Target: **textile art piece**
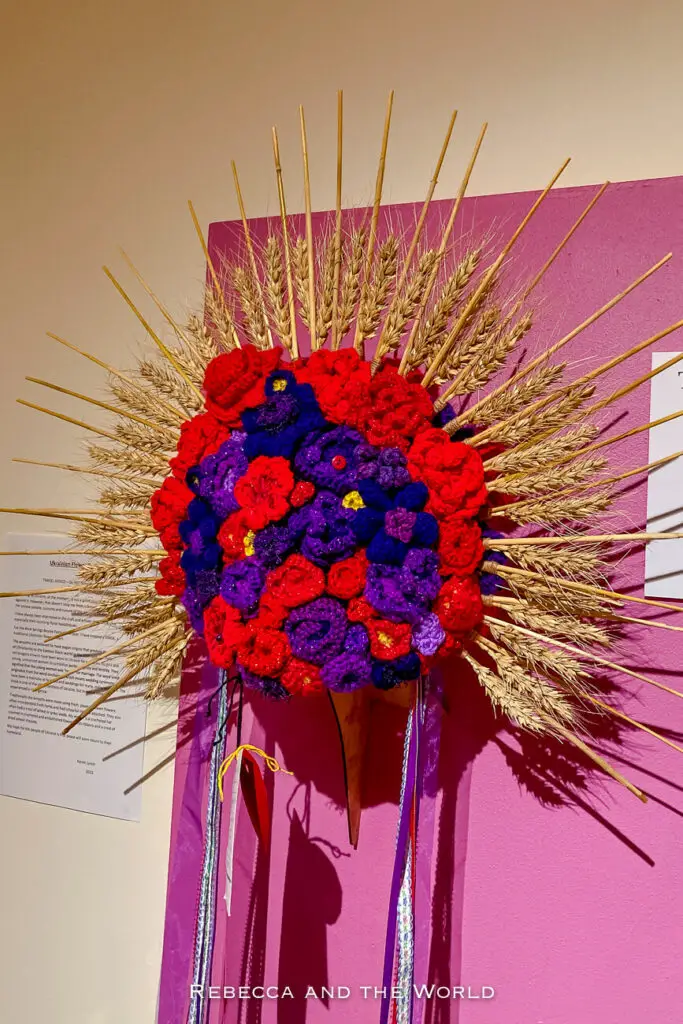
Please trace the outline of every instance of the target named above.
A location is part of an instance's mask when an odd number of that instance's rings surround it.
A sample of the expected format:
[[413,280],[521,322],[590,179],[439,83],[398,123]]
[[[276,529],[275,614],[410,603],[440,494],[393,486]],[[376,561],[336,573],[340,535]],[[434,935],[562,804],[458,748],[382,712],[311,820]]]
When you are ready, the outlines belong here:
[[100,489],[92,509],[30,510],[73,523],[73,551],[85,556],[78,589],[98,597],[94,623],[117,622],[122,638],[111,650],[38,685],[50,687],[107,656],[123,660],[122,677],[63,730],[75,728],[118,691],[143,676],[150,700],[171,690],[183,669],[215,684],[205,703],[206,682],[195,685],[209,782],[195,810],[203,822],[203,850],[197,869],[192,960],[184,990],[188,1000],[167,1019],[197,1023],[214,1020],[205,988],[216,975],[216,935],[230,932],[230,914],[245,885],[234,854],[239,819],[252,822],[256,868],[270,846],[272,794],[289,759],[275,756],[273,735],[246,743],[243,726],[249,702],[284,722],[311,701],[326,700],[337,736],[316,755],[343,779],[350,851],[362,842],[361,822],[372,743],[372,709],[383,704],[400,722],[400,746],[392,749],[400,784],[381,978],[381,998],[373,1011],[382,1024],[417,1020],[416,963],[423,957],[420,897],[421,808],[439,750],[441,723],[448,715],[448,685],[467,679],[520,733],[552,739],[643,801],[646,797],[595,738],[625,726],[679,749],[670,737],[625,711],[610,679],[626,678],[681,696],[618,651],[623,638],[648,629],[677,630],[664,618],[644,618],[643,605],[669,612],[679,607],[612,587],[615,556],[648,540],[682,536],[612,527],[621,486],[668,460],[610,470],[608,460],[619,444],[652,428],[648,421],[604,436],[610,408],[683,358],[677,354],[649,372],[628,375],[628,362],[680,328],[682,320],[659,329],[602,362],[572,367],[561,351],[666,265],[665,253],[580,322],[539,347],[544,308],[534,309],[536,290],[605,192],[602,185],[528,278],[519,279],[514,252],[567,164],[560,168],[499,247],[462,225],[464,196],[487,129],[481,131],[453,202],[436,230],[430,206],[454,126],[453,114],[425,200],[409,230],[393,228],[381,205],[393,96],[387,106],[373,205],[366,211],[342,211],[342,102],[339,96],[336,207],[328,216],[311,212],[308,150],[303,109],[300,114],[306,213],[288,216],[276,132],[273,141],[280,214],[256,230],[246,217],[236,170],[242,246],[218,259],[209,249],[191,203],[190,210],[208,265],[204,311],[179,323],[125,257],[163,327],[155,327],[111,271],[104,269],[157,350],[122,371],[57,335],[51,337],[104,369],[109,393],[104,401],[34,377],[29,379],[113,414],[105,428],[24,401],[42,413],[68,420],[90,433],[87,468],[58,467],[89,474]]

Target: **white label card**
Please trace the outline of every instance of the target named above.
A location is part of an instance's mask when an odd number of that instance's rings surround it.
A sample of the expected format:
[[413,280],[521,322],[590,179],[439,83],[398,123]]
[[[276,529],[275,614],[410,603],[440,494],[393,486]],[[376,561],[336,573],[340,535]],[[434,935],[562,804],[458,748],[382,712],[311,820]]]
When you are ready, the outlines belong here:
[[[122,689],[64,737],[61,730],[95,700],[96,696],[119,679],[123,671],[121,659],[107,659],[35,693],[33,687],[113,647],[120,636],[109,626],[76,632],[45,644],[45,639],[91,620],[94,597],[73,592],[1,600],[0,609],[0,794],[128,820],[139,820],[141,807],[140,786],[127,795],[124,791],[142,776],[143,745],[146,717],[146,704],[137,694],[137,686]],[[69,555],[18,555],[0,556],[0,590],[11,592],[73,586],[81,558]],[[4,551],[59,550],[71,539],[53,535],[13,534],[2,537]]]
[[[652,470],[649,475],[647,489],[647,510],[648,532],[683,532],[683,456]],[[645,566],[645,593],[647,597],[683,599],[683,539],[651,541],[647,544]],[[680,411],[683,407],[683,360],[654,377],[651,382],[650,422]],[[651,428],[649,435],[649,462],[655,461],[683,450],[683,416]],[[657,352],[652,355],[652,368],[656,368],[680,353]]]

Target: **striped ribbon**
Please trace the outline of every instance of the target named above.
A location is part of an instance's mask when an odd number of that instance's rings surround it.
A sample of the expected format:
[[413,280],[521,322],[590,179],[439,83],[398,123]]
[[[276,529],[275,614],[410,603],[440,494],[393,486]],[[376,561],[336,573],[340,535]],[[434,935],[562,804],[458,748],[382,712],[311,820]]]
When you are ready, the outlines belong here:
[[[405,736],[396,847],[389,904],[382,985],[383,992],[380,1013],[380,1024],[389,1024],[390,1013],[395,1024],[411,1024],[413,1013],[414,947],[414,884],[419,795],[419,741],[423,717],[423,696],[420,682],[416,699],[408,719]],[[392,985],[397,991],[397,998],[392,997]]]
[[[218,775],[220,766],[224,760],[228,734],[227,721],[229,706],[228,684],[225,672],[221,672],[217,719],[216,739],[212,746],[210,759],[204,841],[204,850],[195,938],[192,981],[193,991],[204,992],[211,970],[215,932],[220,836],[222,808],[218,790]],[[190,1002],[186,1024],[206,1024],[210,1003],[200,995],[195,995]]]

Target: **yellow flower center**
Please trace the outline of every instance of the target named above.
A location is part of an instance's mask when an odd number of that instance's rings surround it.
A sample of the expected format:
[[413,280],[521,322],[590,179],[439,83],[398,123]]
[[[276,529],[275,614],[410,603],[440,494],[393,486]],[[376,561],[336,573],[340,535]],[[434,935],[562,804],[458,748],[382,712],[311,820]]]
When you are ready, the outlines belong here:
[[255,553],[254,542],[255,535],[254,531],[250,530],[245,536],[244,541],[244,549],[245,555],[250,556]]
[[285,390],[287,386],[287,381],[283,378],[278,378],[273,381],[272,387],[273,391],[278,392]]
[[359,492],[357,491],[351,491],[345,495],[342,501],[343,507],[357,510],[365,507],[365,504]]
[[387,634],[382,632],[377,633],[377,638],[381,644],[385,647],[391,646],[392,641],[391,637]]

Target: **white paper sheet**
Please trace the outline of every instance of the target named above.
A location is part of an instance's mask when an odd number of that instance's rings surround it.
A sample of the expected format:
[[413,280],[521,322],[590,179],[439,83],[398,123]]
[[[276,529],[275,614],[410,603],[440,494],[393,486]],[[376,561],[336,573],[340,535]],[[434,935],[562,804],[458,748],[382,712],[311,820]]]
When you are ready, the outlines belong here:
[[[140,819],[141,795],[139,786],[127,795],[123,791],[142,776],[143,743],[124,749],[145,734],[146,706],[133,687],[122,690],[64,737],[60,731],[104,689],[121,677],[122,661],[111,658],[34,694],[33,687],[115,645],[118,635],[111,627],[98,627],[45,644],[45,638],[87,621],[94,599],[75,593],[1,600],[0,610],[0,792],[5,795],[128,820]],[[0,591],[43,589],[73,585],[80,560],[77,556],[10,555],[0,557]],[[2,538],[2,550],[20,551],[61,549],[68,539],[54,535],[10,534]],[[114,757],[102,759],[120,750]]]
[[[647,508],[648,530],[655,532],[683,531],[683,456],[650,472],[648,480]],[[646,547],[645,580],[645,595],[649,597],[683,599],[683,540],[650,541]],[[651,380],[650,422],[683,409],[683,361],[662,372]],[[683,416],[651,429],[649,440],[649,461],[654,461],[683,450]],[[656,368],[679,353],[658,352],[652,355],[652,367]]]

